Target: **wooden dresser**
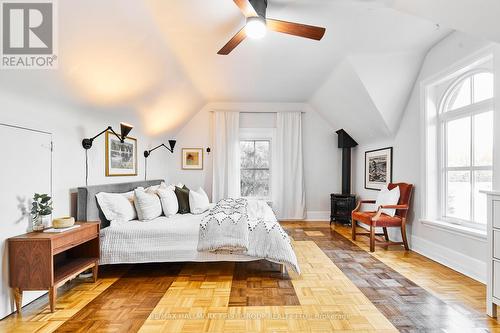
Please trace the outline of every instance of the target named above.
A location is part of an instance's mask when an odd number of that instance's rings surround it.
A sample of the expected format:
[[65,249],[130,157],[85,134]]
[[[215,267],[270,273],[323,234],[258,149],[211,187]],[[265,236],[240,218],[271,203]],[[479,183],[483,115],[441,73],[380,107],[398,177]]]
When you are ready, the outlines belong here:
[[54,312],[57,293],[57,288],[86,270],[92,268],[94,283],[97,279],[98,267],[98,261],[100,256],[99,235],[100,224],[93,222],[76,223],[81,227],[60,233],[33,232],[13,237],[8,239],[9,267],[9,284],[13,289],[17,311],[21,314],[22,298],[22,292],[26,290],[49,290],[50,311]]

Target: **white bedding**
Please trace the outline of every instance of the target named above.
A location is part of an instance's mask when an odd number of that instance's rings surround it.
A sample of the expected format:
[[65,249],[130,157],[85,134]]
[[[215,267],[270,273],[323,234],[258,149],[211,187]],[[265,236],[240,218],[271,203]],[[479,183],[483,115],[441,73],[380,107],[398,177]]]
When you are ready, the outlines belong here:
[[218,261],[252,261],[260,258],[234,254],[219,254],[197,251],[200,220],[209,212],[197,215],[189,214],[178,214],[168,218],[164,216],[159,217],[153,220],[144,222],[138,221],[114,222],[108,227],[101,230],[101,257],[100,264],[136,263],[157,262],[168,262],[191,261],[197,262]]

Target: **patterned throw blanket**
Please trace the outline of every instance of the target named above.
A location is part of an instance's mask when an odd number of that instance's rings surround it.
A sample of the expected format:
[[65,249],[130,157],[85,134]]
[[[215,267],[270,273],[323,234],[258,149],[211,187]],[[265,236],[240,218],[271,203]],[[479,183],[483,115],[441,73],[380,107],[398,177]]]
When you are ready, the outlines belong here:
[[278,222],[273,212],[266,202],[260,200],[234,199],[229,198],[219,201],[201,221],[199,234],[198,251],[227,252],[243,254],[264,259],[289,266],[296,272],[300,274],[296,256],[289,238]]

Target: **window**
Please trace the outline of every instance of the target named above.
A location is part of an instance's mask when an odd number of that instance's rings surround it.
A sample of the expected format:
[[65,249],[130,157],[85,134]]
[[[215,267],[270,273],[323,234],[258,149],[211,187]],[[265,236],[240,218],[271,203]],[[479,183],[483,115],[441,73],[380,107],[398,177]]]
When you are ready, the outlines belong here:
[[241,165],[241,197],[270,198],[271,164],[271,140],[241,140],[240,143]]
[[487,71],[480,71],[476,70],[464,75],[449,86],[443,96],[438,116],[440,134],[438,136],[440,153],[439,170],[441,170],[440,183],[441,218],[448,221],[474,227],[484,226],[486,222],[486,197],[478,191],[492,189],[493,157],[493,74]]

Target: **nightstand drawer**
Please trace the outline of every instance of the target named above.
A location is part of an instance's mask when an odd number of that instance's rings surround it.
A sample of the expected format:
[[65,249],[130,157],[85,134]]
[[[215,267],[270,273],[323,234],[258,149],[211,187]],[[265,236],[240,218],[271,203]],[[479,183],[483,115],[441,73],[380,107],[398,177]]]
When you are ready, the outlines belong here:
[[493,232],[493,240],[492,238],[493,244],[493,257],[500,260],[500,231],[498,231],[494,229]]
[[99,228],[97,224],[94,224],[90,227],[82,227],[77,230],[72,231],[67,233],[63,233],[53,241],[53,253],[55,254],[59,253],[83,243],[91,239],[98,237]]
[[500,229],[500,201],[496,200],[493,200],[492,203],[492,223],[494,228],[496,228]]
[[500,299],[500,263],[496,261],[493,261],[493,296]]

